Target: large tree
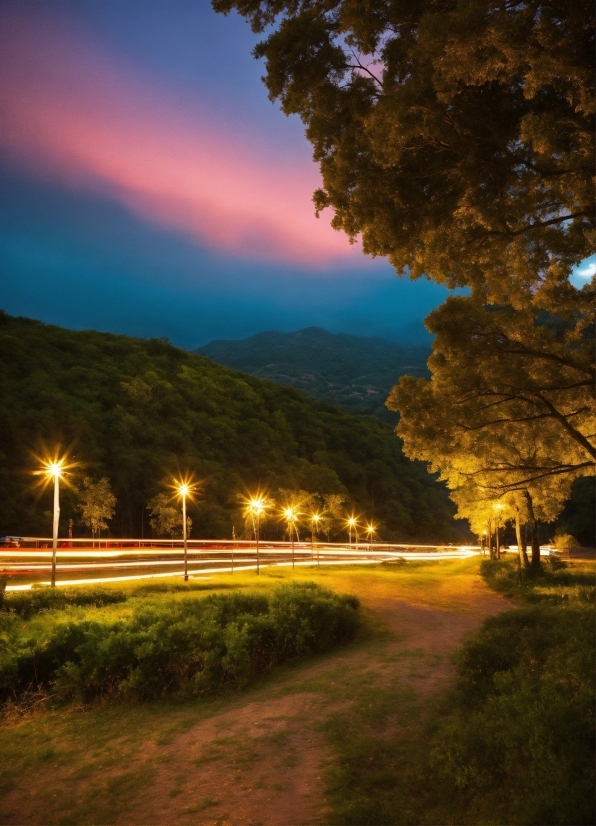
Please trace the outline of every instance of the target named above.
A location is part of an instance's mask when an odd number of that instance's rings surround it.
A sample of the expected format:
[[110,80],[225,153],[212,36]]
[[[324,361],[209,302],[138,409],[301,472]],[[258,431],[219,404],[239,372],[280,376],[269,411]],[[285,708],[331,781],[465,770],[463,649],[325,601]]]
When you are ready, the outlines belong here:
[[404,376],[392,391],[386,404],[402,413],[397,432],[405,439],[407,453],[420,459],[427,450],[444,457],[467,453],[479,456],[493,443],[498,454],[506,440],[515,446],[496,466],[496,471],[508,472],[512,488],[551,475],[577,476],[593,472],[596,455],[596,410],[594,399],[593,332],[591,306],[594,291],[586,289],[580,296],[585,302],[576,319],[532,315],[505,307],[484,307],[472,298],[451,297],[427,318],[426,326],[436,336],[428,363],[433,376],[430,381]]
[[360,234],[365,252],[388,257],[398,272],[430,277],[451,287],[468,286],[488,301],[546,308],[574,302],[568,277],[572,267],[594,251],[593,172],[594,132],[594,13],[589,0],[414,0],[212,0],[215,10],[225,13],[235,9],[249,20],[254,31],[267,34],[253,53],[266,59],[266,83],[272,100],[279,100],[285,114],[296,113],[302,118],[324,181],[314,197],[317,210],[333,207],[333,225],[353,238]]
[[[387,257],[400,275],[425,276],[450,287],[470,287],[472,297],[455,301],[431,316],[429,327],[441,340],[431,359],[432,382],[404,379],[390,397],[390,406],[403,414],[399,429],[408,455],[425,459],[448,480],[456,473],[482,474],[487,495],[533,496],[530,490],[559,477],[564,491],[574,476],[591,471],[595,459],[592,349],[589,341],[593,294],[575,289],[568,280],[573,267],[595,250],[593,194],[594,148],[594,10],[585,0],[213,0],[213,7],[224,14],[236,8],[264,38],[254,50],[255,57],[266,59],[266,85],[285,113],[300,115],[322,173],[322,187],[313,195],[317,212],[331,206],[333,226],[361,239],[365,253]],[[481,468],[473,464],[481,448],[492,459]]]
[[581,294],[587,305],[574,321],[516,311],[510,307],[484,307],[472,298],[451,297],[427,318],[427,328],[436,335],[429,363],[433,377],[429,380],[403,377],[388,398],[388,406],[402,413],[397,432],[404,440],[404,451],[412,458],[428,462],[430,471],[440,472],[459,508],[459,514],[477,523],[497,499],[510,504],[519,528],[522,523],[531,524],[534,565],[540,564],[536,518],[551,521],[562,508],[574,478],[593,473],[596,454],[596,413],[594,401],[593,337],[589,311],[589,289]]

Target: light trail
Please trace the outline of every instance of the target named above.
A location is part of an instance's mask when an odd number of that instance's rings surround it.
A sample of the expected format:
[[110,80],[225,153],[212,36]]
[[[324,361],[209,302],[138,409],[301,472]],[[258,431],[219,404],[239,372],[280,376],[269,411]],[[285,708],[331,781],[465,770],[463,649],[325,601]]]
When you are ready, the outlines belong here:
[[[64,579],[56,584],[60,586],[108,583],[183,576],[179,569],[183,547],[181,540],[166,540],[160,548],[153,540],[150,547],[137,547],[143,540],[102,540],[109,544],[120,544],[114,548],[89,548],[89,540],[71,540],[83,547],[59,548],[57,570],[62,574],[89,572],[92,576],[82,579]],[[429,561],[465,559],[480,555],[482,551],[481,547],[466,545],[456,546],[385,543],[350,545],[342,543],[320,543],[313,548],[309,542],[294,542],[294,565],[299,566],[374,564],[386,562]],[[256,570],[255,558],[256,546],[253,542],[222,540],[194,540],[188,550],[189,575],[196,578],[204,575]],[[0,549],[0,572],[21,579],[30,577],[33,581],[6,586],[8,591],[28,590],[35,584],[50,585],[38,579],[48,571],[52,555],[50,548],[5,548]],[[260,543],[261,566],[291,566],[292,543],[277,542]],[[42,538],[23,538],[21,542],[47,542]],[[553,551],[549,545],[541,548],[541,555],[548,555]],[[106,574],[122,571],[123,575],[110,576]]]

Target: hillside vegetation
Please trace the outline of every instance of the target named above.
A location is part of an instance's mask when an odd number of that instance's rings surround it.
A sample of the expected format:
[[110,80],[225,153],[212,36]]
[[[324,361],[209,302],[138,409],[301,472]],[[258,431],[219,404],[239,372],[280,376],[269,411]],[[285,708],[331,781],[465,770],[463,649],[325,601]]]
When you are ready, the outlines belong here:
[[[176,473],[189,472],[205,483],[199,501],[190,507],[193,537],[228,537],[243,524],[237,496],[260,487],[275,495],[279,488],[345,494],[349,507],[381,524],[380,536],[393,540],[447,541],[459,538],[446,491],[429,476],[423,466],[406,459],[392,430],[374,417],[357,416],[284,387],[225,368],[159,340],[143,340],[91,331],[75,332],[4,314],[0,315],[0,459],[1,465],[0,534],[47,535],[51,530],[51,493],[34,490],[36,458],[59,445],[80,465],[73,479],[107,477],[117,498],[116,512],[110,523],[111,535],[150,536],[146,505]],[[75,520],[74,536],[85,535],[74,492],[62,486],[60,533],[66,535],[69,518]],[[272,521],[263,527],[264,536],[281,537],[282,527]]]
[[355,413],[374,414],[390,424],[397,423],[397,415],[384,406],[390,390],[403,374],[419,376],[427,374],[426,362],[431,348],[425,345],[404,345],[378,337],[362,337],[345,334],[333,334],[321,328],[310,327],[291,333],[267,331],[239,341],[227,340],[214,341],[194,351],[221,364],[304,391],[314,397],[342,406]]

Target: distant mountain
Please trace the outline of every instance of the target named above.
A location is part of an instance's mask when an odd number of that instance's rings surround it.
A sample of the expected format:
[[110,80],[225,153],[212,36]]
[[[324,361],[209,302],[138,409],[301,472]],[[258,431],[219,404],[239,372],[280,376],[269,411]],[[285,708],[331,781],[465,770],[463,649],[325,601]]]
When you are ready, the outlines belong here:
[[321,328],[310,327],[293,333],[264,332],[242,340],[216,340],[193,351],[220,364],[303,391],[316,398],[340,405],[355,413],[373,414],[391,424],[397,422],[397,415],[387,410],[384,403],[391,388],[403,374],[427,376],[426,360],[431,350],[427,345],[403,345],[378,337],[362,337],[345,334],[333,334]]
[[[381,539],[396,541],[461,541],[461,527],[453,519],[454,508],[444,487],[428,474],[422,463],[407,460],[392,430],[373,417],[358,416],[294,390],[222,366],[157,339],[143,340],[92,331],[71,331],[27,319],[10,317],[0,311],[0,534],[42,536],[52,529],[51,492],[32,489],[32,474],[44,449],[68,448],[75,484],[88,474],[92,479],[108,478],[116,499],[116,511],[109,524],[113,536],[149,536],[147,503],[178,475],[190,473],[205,484],[190,507],[193,537],[229,537],[245,524],[237,495],[261,489],[275,497],[279,488],[323,494],[343,494],[347,510],[379,523]],[[65,484],[61,489],[61,537],[71,517],[78,537],[86,529],[81,524],[76,491]],[[282,539],[283,525],[271,518],[262,527],[263,538]]]

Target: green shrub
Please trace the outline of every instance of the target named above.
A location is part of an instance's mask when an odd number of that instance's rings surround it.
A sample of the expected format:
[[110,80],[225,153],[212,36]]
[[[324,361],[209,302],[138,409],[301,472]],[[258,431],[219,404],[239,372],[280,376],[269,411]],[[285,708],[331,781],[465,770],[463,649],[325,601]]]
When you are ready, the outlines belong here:
[[102,607],[106,605],[120,603],[127,600],[127,595],[123,592],[106,588],[85,586],[78,588],[53,588],[49,587],[35,588],[28,591],[18,591],[5,593],[3,602],[1,606],[3,610],[13,612],[27,618],[42,611],[63,609],[70,606],[89,606]]
[[480,568],[480,573],[491,588],[510,597],[518,598],[528,603],[548,602],[562,604],[571,602],[594,603],[596,592],[594,572],[570,565],[556,557],[546,560],[539,571],[519,569],[515,560],[482,560]]
[[559,533],[557,532],[554,540],[554,544],[558,551],[562,553],[568,553],[577,549],[580,547],[579,543],[574,536],[568,533]]
[[[469,809],[494,822],[521,823],[594,823],[594,678],[593,611],[581,605],[563,608],[550,605],[537,605],[503,613],[487,620],[480,632],[467,642],[460,655],[457,684],[450,716],[439,726],[432,755],[432,770],[447,788],[456,788]],[[492,810],[497,801],[501,814]]]
[[52,626],[44,638],[35,640],[22,637],[0,650],[0,691],[4,698],[19,696],[31,689],[46,688],[62,699],[76,698],[88,701],[98,696],[117,695],[151,700],[169,692],[200,694],[212,692],[225,685],[241,687],[257,674],[287,660],[324,651],[354,636],[358,623],[357,598],[336,595],[313,584],[294,584],[281,587],[269,596],[239,593],[211,595],[205,598],[163,599],[154,603],[145,602],[135,607],[130,618],[109,622],[70,619]]

